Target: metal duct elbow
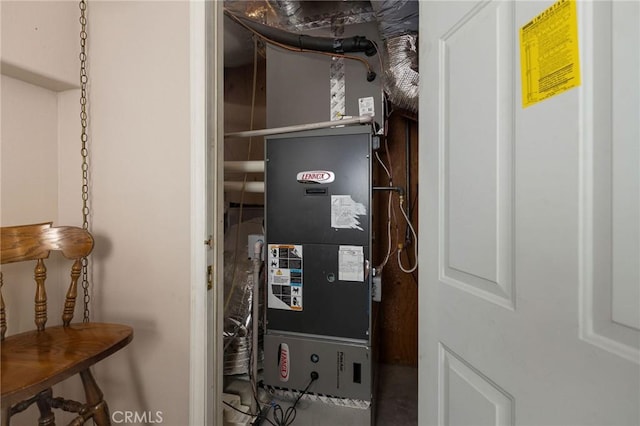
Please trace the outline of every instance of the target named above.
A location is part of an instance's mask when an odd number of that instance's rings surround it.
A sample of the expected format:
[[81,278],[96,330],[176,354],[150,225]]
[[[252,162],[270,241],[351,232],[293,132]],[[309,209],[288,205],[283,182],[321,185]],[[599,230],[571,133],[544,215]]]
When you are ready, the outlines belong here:
[[384,76],[384,82],[385,90],[391,103],[401,108],[414,112],[418,112],[419,76],[418,51],[418,0],[384,0],[370,2],[378,21],[378,26],[384,46],[383,61],[385,65]]

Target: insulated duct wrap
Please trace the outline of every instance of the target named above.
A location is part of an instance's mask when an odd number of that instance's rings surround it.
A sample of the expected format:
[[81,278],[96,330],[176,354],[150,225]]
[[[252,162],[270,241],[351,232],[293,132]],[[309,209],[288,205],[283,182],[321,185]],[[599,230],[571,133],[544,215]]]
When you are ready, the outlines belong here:
[[384,82],[386,92],[391,103],[415,113],[418,111],[419,86],[418,59],[418,54],[417,47],[418,37],[413,34],[405,34],[384,41],[385,49],[388,56],[386,63]]
[[418,1],[412,0],[384,0],[382,1],[372,1],[371,3],[378,21],[378,25],[384,45],[383,62],[385,66],[384,75],[384,82],[385,90],[391,103],[401,108],[414,112],[418,111],[419,78],[418,57],[418,22],[419,18]]
[[[225,303],[224,312],[224,375],[245,374],[249,372],[251,351],[251,328],[253,292],[254,281],[252,260],[248,258],[247,249],[247,234],[262,234],[262,219],[258,218],[243,222],[239,225],[230,226],[225,233],[224,268],[224,299]],[[264,326],[259,319],[259,347],[262,348],[262,337]],[[263,312],[264,306],[261,298],[259,303],[261,312]],[[259,361],[264,357],[261,348],[259,354]],[[237,235],[239,244],[235,245]]]
[[269,2],[278,13],[282,19],[281,19],[286,27],[298,28],[304,21],[304,16],[302,12],[302,6],[300,1],[290,0],[269,0]]
[[371,4],[377,19],[380,32],[383,39],[393,38],[400,35],[412,33],[417,34],[418,28],[418,0],[381,0],[383,1],[373,0]]
[[348,25],[366,22],[372,22],[375,18],[370,1],[308,1],[286,0],[268,0],[268,2],[280,17],[279,24],[281,27],[289,30],[302,31],[320,28],[330,28],[334,22],[339,19],[343,25]]

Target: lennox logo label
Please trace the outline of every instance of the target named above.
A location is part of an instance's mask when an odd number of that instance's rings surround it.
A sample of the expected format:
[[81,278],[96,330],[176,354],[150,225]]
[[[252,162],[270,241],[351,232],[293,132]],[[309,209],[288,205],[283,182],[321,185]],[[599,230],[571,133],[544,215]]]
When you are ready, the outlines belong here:
[[317,170],[315,171],[305,171],[297,173],[297,181],[301,183],[312,183],[325,184],[333,182],[335,179],[335,174],[331,171]]
[[279,377],[280,381],[286,382],[289,380],[290,366],[290,357],[288,345],[282,342],[279,347],[278,366],[279,364]]

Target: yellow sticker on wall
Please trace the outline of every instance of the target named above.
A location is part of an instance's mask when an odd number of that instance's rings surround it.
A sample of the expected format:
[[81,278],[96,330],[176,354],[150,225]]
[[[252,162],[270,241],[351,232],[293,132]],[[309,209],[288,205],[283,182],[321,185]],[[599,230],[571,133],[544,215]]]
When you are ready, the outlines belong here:
[[580,70],[577,27],[576,4],[575,0],[559,0],[520,29],[520,48],[522,91],[522,103],[524,108],[580,85]]

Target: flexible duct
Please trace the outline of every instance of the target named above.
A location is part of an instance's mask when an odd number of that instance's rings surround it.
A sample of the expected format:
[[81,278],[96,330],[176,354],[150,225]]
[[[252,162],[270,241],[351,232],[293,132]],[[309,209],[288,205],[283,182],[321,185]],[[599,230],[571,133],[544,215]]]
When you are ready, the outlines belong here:
[[[247,255],[248,248],[247,239],[248,234],[262,234],[262,217],[256,217],[231,226],[225,231],[224,248],[224,369],[224,375],[244,374],[248,373],[250,366],[250,357],[253,345],[252,340],[251,326],[253,314],[256,277],[255,266]],[[262,316],[258,315],[259,332],[258,336],[261,342],[264,325],[260,320]],[[264,298],[258,298],[259,310],[264,310]],[[263,354],[259,343],[258,360],[262,360]]]
[[370,1],[337,1],[333,0],[313,1],[283,0],[267,0],[268,3],[277,14],[279,18],[279,26],[286,29],[298,31],[303,31],[321,28],[330,28],[338,17],[342,22],[342,25],[348,25],[374,21],[375,19]]
[[391,103],[401,108],[414,112],[418,111],[419,76],[418,59],[418,1],[412,0],[384,0],[371,2],[378,21],[378,25],[384,45],[384,55],[385,73],[384,80],[385,90]]

